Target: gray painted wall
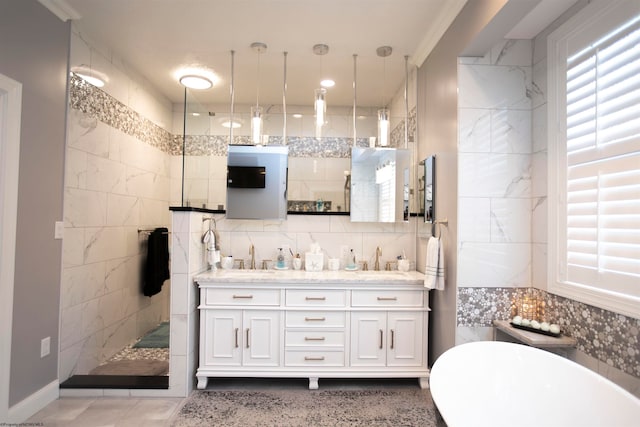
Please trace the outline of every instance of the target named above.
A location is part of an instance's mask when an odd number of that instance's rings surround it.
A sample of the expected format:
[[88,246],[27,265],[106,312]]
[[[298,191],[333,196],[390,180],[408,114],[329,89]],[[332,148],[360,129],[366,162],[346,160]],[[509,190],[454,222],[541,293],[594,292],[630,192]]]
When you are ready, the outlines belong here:
[[[474,0],[468,2],[420,68],[418,72],[418,132],[419,136],[418,157],[422,159],[432,154],[436,154],[436,219],[449,218],[448,227],[443,227],[442,238],[445,248],[446,287],[444,291],[430,291],[431,307],[429,339],[429,363],[433,364],[439,355],[455,345],[457,290],[456,272],[457,268],[457,180],[458,173],[457,132],[457,65],[458,57],[465,48],[505,4],[507,0]],[[427,238],[418,240],[418,254],[425,254]],[[430,224],[422,224],[419,231],[419,235],[430,235]]]
[[[35,0],[0,0],[0,72],[23,84],[18,211],[14,293],[9,406],[14,405],[57,379],[59,322],[60,280],[62,241],[53,239],[55,221],[62,220],[66,115],[67,69],[70,33],[70,22],[64,23]],[[40,359],[40,340],[51,336],[51,354]]]

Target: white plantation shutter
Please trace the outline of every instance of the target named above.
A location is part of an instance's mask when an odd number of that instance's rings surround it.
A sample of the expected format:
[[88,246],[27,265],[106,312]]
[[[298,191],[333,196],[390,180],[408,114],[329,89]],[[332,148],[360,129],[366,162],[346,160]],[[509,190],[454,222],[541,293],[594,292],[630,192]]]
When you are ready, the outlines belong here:
[[558,281],[584,288],[594,288],[609,294],[640,298],[640,17],[626,15],[624,24],[594,37],[592,42],[579,50],[568,41],[559,52],[563,52],[565,64],[560,68],[566,75],[558,77],[558,88],[562,91],[562,81],[567,92],[558,99],[567,101],[564,107],[558,105],[559,117],[564,120],[565,135],[559,138],[558,173],[558,192],[559,208],[556,228],[558,232]]

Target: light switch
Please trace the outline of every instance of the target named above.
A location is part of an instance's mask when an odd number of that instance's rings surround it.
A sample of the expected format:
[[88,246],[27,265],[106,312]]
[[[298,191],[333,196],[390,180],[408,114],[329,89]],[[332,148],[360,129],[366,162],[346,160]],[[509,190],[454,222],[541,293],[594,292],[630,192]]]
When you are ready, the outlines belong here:
[[63,239],[64,231],[64,222],[62,221],[57,221],[55,222],[54,233],[54,239],[59,239],[57,240]]

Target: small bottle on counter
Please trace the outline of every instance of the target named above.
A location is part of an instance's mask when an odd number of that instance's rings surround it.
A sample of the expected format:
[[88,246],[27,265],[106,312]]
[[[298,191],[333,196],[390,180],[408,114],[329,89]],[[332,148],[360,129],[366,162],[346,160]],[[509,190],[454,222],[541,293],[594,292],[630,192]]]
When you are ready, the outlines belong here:
[[278,269],[284,269],[285,267],[285,259],[284,255],[283,250],[282,248],[278,248],[279,252],[277,257],[277,261],[276,265]]

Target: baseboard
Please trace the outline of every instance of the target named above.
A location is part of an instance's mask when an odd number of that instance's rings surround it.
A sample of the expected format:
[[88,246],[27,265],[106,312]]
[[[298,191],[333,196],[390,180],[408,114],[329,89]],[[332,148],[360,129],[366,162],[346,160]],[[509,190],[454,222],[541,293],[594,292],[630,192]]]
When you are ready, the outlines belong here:
[[58,380],[55,380],[31,395],[9,408],[8,413],[9,418],[7,422],[17,424],[22,423],[59,397],[59,384]]

